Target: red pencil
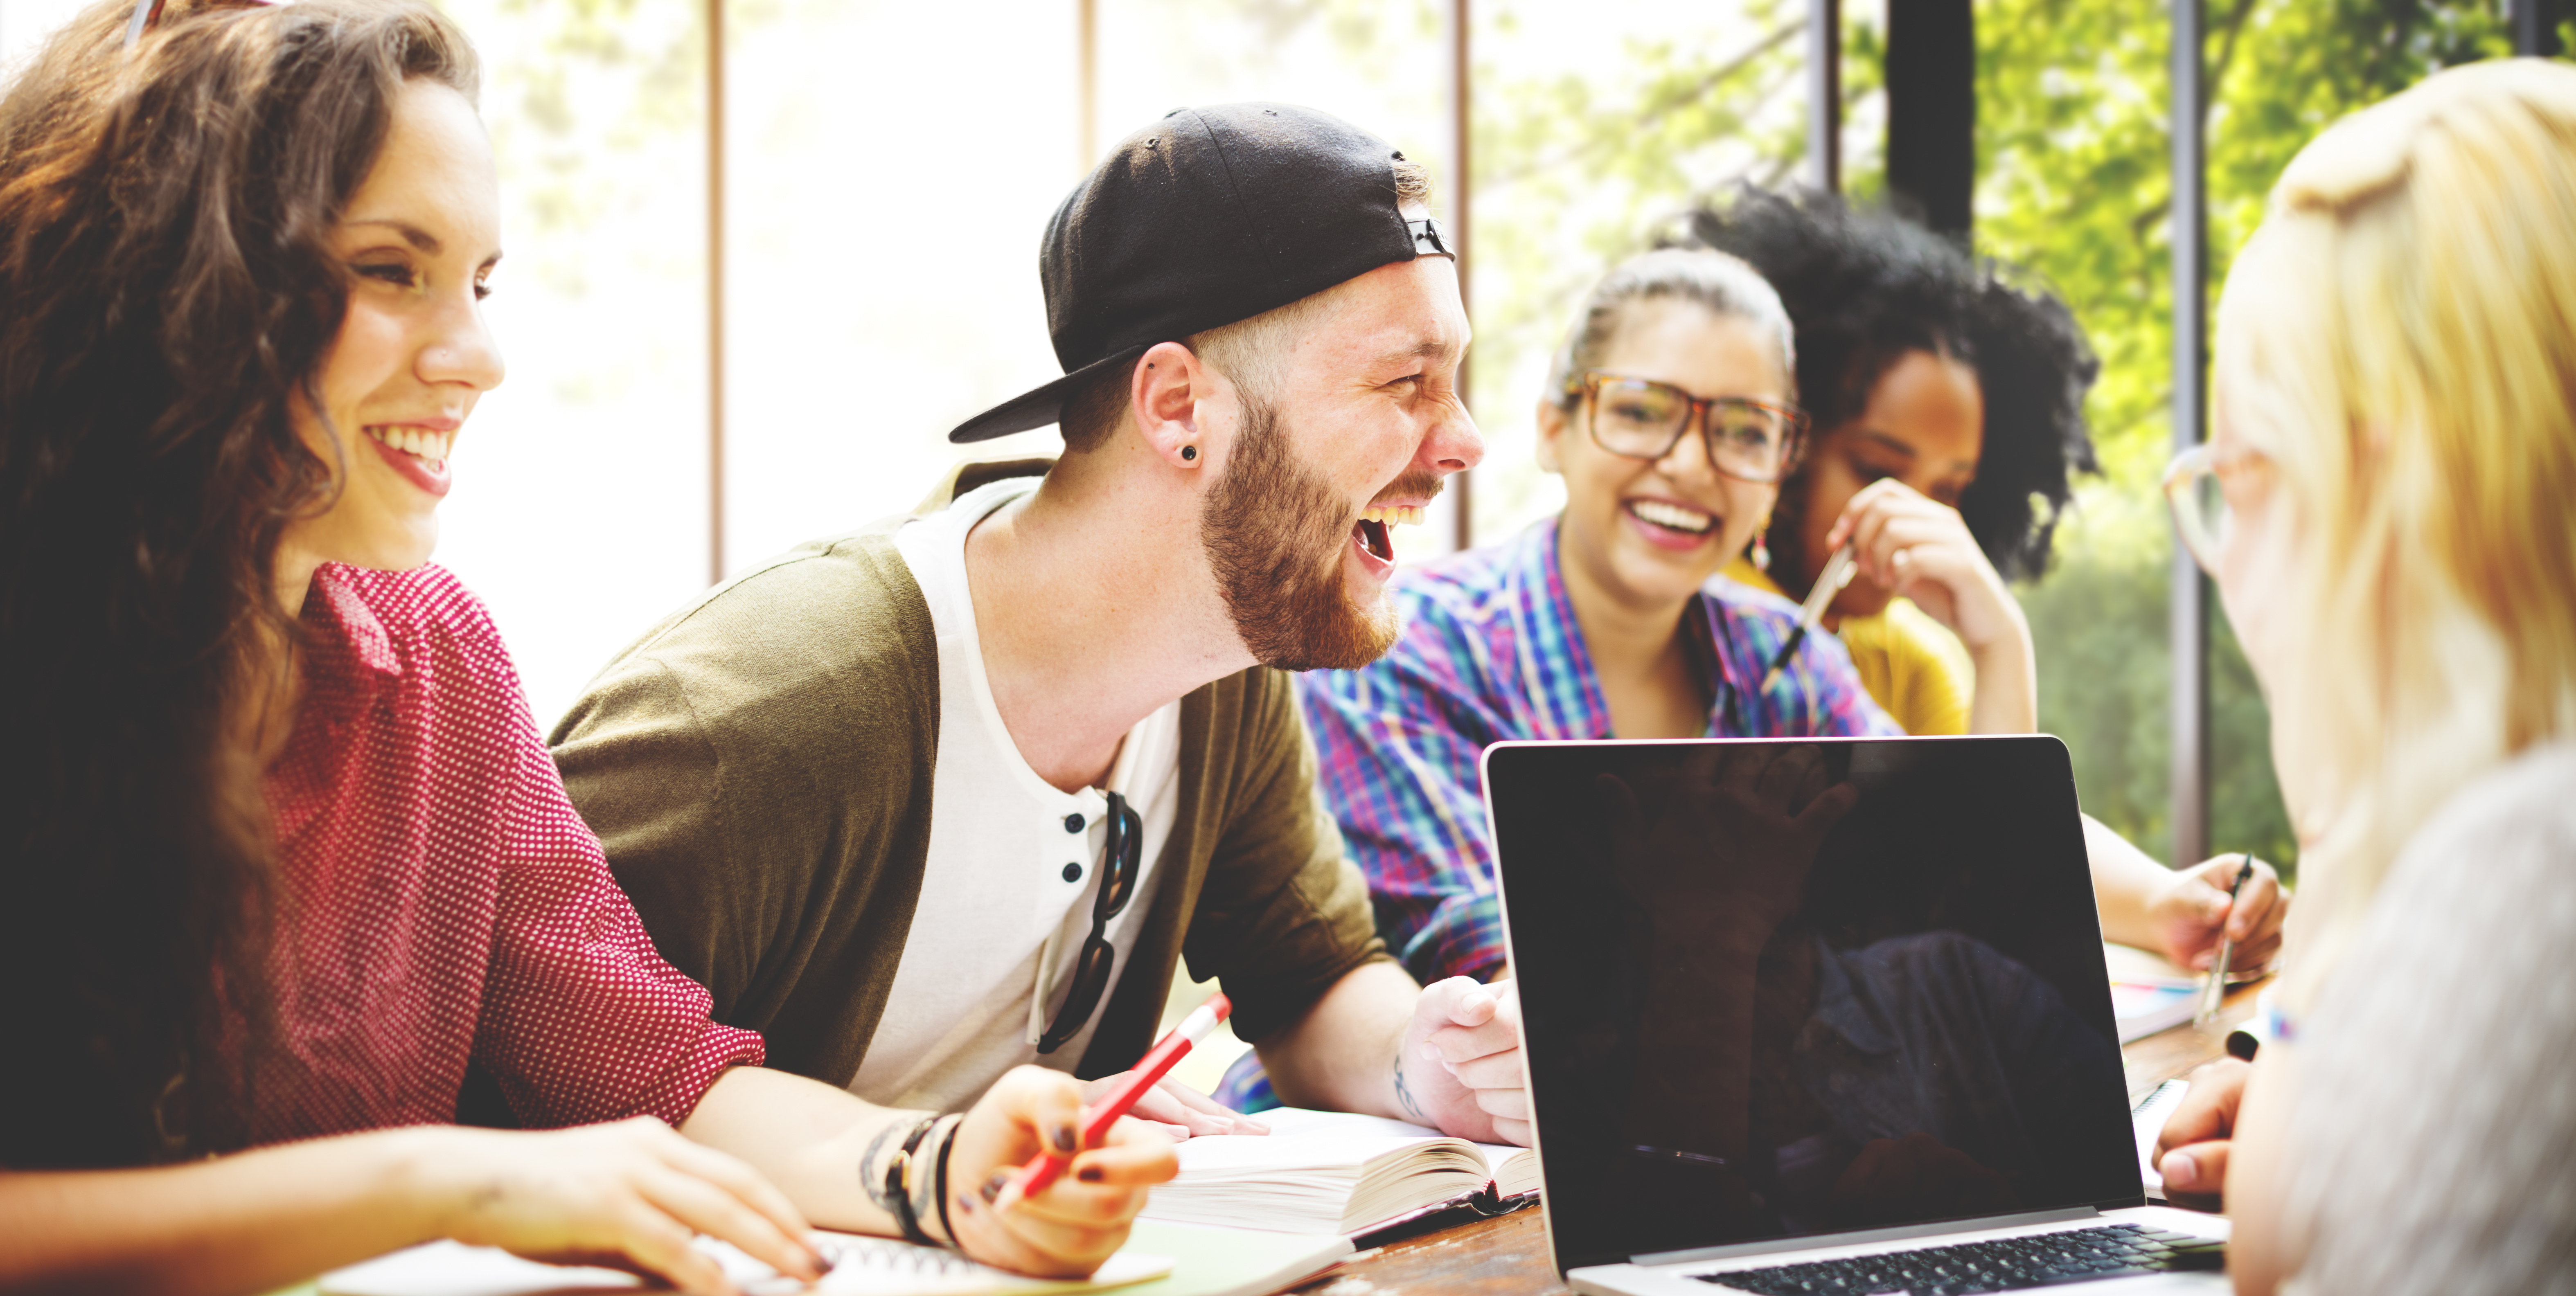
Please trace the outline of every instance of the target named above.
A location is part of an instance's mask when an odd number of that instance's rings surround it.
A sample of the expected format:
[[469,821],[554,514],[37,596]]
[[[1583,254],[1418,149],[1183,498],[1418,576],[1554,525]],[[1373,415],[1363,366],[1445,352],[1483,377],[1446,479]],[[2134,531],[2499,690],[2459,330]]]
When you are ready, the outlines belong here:
[[[1230,1015],[1231,1003],[1223,993],[1214,994],[1173,1030],[1161,1039],[1123,1080],[1098,1103],[1083,1110],[1080,1127],[1081,1147],[1095,1146],[1115,1121],[1123,1116],[1201,1040]],[[1022,1198],[1043,1191],[1070,1165],[1071,1155],[1048,1151],[1024,1164],[1015,1181]]]

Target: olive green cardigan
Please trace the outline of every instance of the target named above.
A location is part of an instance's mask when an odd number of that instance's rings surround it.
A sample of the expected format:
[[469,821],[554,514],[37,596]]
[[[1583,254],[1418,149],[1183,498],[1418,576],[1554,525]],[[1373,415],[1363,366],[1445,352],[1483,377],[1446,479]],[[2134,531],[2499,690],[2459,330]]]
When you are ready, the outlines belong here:
[[[923,878],[933,815],[977,812],[931,803],[941,698],[934,628],[922,593],[890,538],[901,518],[850,535],[806,544],[710,592],[660,624],[609,664],[550,737],[565,784],[665,959],[710,988],[718,1021],[764,1034],[769,1065],[844,1086],[856,1073],[886,1006]],[[1285,674],[1259,667],[1203,686],[1182,699],[1178,813],[1153,875],[1152,907],[1077,1073],[1087,1078],[1127,1069],[1150,1045],[1180,956],[1196,981],[1217,978],[1233,1002],[1236,1032],[1255,1041],[1296,1020],[1343,974],[1384,955],[1363,881],[1314,789],[1315,760]],[[1044,471],[1040,460],[953,472],[921,507],[926,512],[985,480]]]

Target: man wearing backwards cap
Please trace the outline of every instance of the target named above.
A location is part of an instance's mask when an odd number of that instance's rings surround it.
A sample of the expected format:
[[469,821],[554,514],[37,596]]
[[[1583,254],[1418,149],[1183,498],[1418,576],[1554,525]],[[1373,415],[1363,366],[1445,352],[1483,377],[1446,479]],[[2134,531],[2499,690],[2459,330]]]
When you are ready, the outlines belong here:
[[[1382,141],[1312,109],[1254,104],[1179,111],[1131,137],[1058,208],[1040,252],[1050,325],[1064,375],[957,427],[961,443],[1058,422],[1068,449],[1060,460],[961,468],[914,515],[801,547],[700,598],[611,663],[552,736],[566,783],[666,957],[710,986],[721,1021],[765,1033],[771,1065],[823,1079],[872,1104],[858,1128],[818,1140],[811,1165],[772,1173],[855,1180],[840,1227],[917,1231],[982,1259],[1039,1272],[1086,1272],[1121,1241],[1147,1187],[1173,1168],[1165,1137],[1261,1128],[1171,1084],[1036,1198],[989,1194],[997,1174],[1070,1130],[1085,1084],[1130,1068],[1152,1041],[1180,959],[1195,980],[1217,979],[1285,1101],[1406,1118],[1477,1140],[1529,1141],[1512,990],[1460,978],[1419,988],[1377,941],[1365,886],[1313,791],[1314,763],[1283,670],[1361,666],[1393,642],[1391,521],[1417,520],[1446,477],[1484,452],[1454,386],[1468,334],[1452,257],[1426,207],[1427,177]],[[832,1125],[782,1097],[775,1120]],[[913,1198],[885,1188],[920,1167]]]

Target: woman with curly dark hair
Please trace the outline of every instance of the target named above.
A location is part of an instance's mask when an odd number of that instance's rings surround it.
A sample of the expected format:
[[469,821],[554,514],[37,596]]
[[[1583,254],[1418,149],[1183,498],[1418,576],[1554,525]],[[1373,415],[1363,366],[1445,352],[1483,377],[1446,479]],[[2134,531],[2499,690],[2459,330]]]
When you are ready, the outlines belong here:
[[[1694,217],[1693,240],[1744,257],[1777,286],[1798,328],[1800,386],[1816,425],[1816,442],[1753,551],[1768,561],[1734,567],[1737,578],[1803,599],[1830,557],[1826,534],[1846,515],[1896,529],[1909,543],[1891,547],[1891,562],[1914,568],[1941,549],[1956,547],[1999,594],[2006,579],[2040,574],[2075,472],[2097,470],[2081,405],[2099,367],[2068,309],[2052,295],[2024,290],[1992,264],[1974,260],[1948,239],[1887,212],[1851,209],[1827,194],[1785,196],[1747,187]],[[1996,680],[1986,661],[1966,662],[1958,647],[1982,648],[1937,583],[1866,562],[1827,612],[1874,694],[1911,734],[1998,731],[2027,726],[1973,723],[1973,695],[2028,691],[2028,679]],[[2028,641],[2018,622],[1991,636]],[[1933,616],[1898,592],[1928,596]]]
[[[0,776],[0,1288],[264,1291],[361,1257],[440,1237],[622,1265],[698,1290],[729,1286],[691,1234],[713,1234],[791,1274],[819,1276],[802,1213],[843,1228],[929,1234],[981,1258],[1047,1273],[1089,1272],[1172,1161],[1162,1139],[1083,1152],[1071,1208],[1042,1194],[1016,1214],[932,1201],[933,1175],[887,1176],[912,1150],[970,1186],[1072,1125],[1081,1090],[1068,1076],[1014,1077],[970,1113],[919,1124],[814,1081],[760,1069],[761,1038],[714,1022],[709,994],[661,959],[567,797],[487,614],[430,556],[462,425],[504,372],[478,304],[500,251],[494,162],[472,102],[479,73],[466,39],[425,0],[104,0],[71,21],[0,102]],[[469,1087],[501,1118],[544,1133],[456,1127]]]
[[[2065,303],[1916,223],[1813,192],[1784,195],[1747,187],[1694,215],[1690,241],[1741,256],[1775,286],[1796,327],[1798,387],[1815,424],[1814,440],[1750,554],[1728,568],[1735,580],[1804,600],[1842,539],[1860,540],[1859,572],[1827,612],[1865,687],[1909,733],[2013,732],[2036,728],[2029,632],[2004,581],[2041,576],[2076,473],[2098,471],[2081,406],[2100,366]],[[2110,938],[2187,958],[2215,939],[2237,855],[2171,873],[2094,820],[2085,820],[2105,929]],[[2269,958],[2284,908],[2267,864],[2236,906],[2239,962]]]

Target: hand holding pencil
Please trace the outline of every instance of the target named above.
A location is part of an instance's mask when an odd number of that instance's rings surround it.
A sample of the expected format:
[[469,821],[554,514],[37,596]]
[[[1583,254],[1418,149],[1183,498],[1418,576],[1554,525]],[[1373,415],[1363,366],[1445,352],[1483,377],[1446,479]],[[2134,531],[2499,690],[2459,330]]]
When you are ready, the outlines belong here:
[[[1007,1072],[975,1105],[957,1131],[950,1155],[946,1226],[956,1246],[970,1259],[1033,1276],[1070,1278],[1089,1275],[1122,1246],[1150,1188],[1171,1178],[1178,1170],[1172,1139],[1153,1126],[1137,1121],[1114,1122],[1088,1147],[1082,1137],[1083,1085],[1064,1073],[1025,1065]],[[1063,1156],[1067,1172],[1049,1187],[1032,1195],[1011,1188],[1026,1161],[1051,1148]]]
[[1085,1106],[1082,1085],[1059,1072],[1028,1066],[1013,1069],[977,1104],[957,1133],[947,1205],[956,1243],[971,1259],[1048,1278],[1087,1276],[1121,1245],[1150,1188],[1177,1173],[1172,1141],[1152,1124],[1119,1119],[1230,1012],[1230,1004],[1219,994],[1185,1020],[1099,1100]]
[[[1125,1116],[1192,1048],[1230,1014],[1230,1000],[1221,993],[1213,995],[1161,1039],[1133,1069],[1119,1077],[1106,1093],[1082,1110],[1078,1133],[1080,1148],[1096,1144],[1116,1121]],[[1026,1163],[995,1201],[997,1206],[1043,1191],[1071,1165],[1073,1149],[1063,1149],[1060,1143]]]
[[2172,872],[2157,891],[2146,898],[2146,918],[2155,938],[2146,945],[2191,972],[2205,972],[2216,962],[2221,942],[2228,942],[2230,976],[2241,977],[2268,964],[2279,954],[2284,922],[2294,899],[2273,868],[2259,857],[2252,859],[2252,873],[2231,900],[2230,893],[2244,857],[2233,850]]

